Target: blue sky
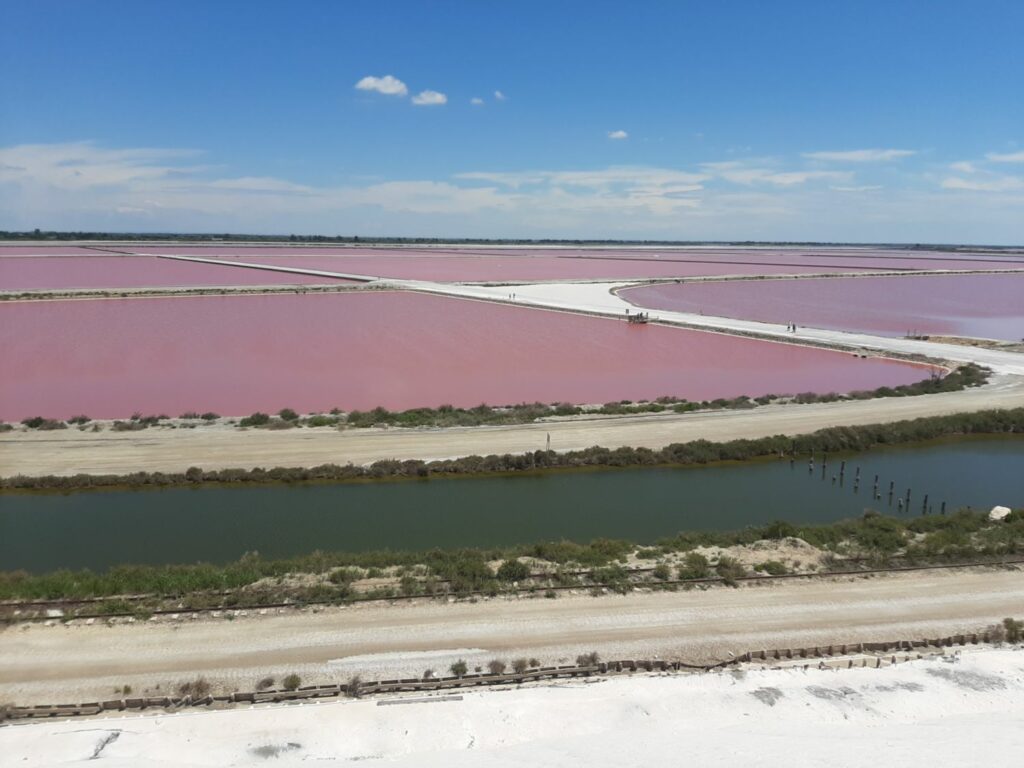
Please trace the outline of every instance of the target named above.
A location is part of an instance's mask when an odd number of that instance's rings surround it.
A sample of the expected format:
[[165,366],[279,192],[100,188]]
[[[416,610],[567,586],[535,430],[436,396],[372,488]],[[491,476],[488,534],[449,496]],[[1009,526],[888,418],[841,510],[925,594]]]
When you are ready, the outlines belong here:
[[377,235],[820,240],[915,242],[1024,243],[1024,3],[1018,2],[539,2],[195,2],[0,0],[0,228],[69,228],[147,231],[230,231]]

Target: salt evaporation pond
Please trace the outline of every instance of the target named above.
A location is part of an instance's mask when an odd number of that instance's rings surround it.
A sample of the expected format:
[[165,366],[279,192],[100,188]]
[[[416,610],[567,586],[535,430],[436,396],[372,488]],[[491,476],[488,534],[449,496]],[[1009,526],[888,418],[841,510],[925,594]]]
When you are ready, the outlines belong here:
[[542,248],[516,249],[473,247],[390,248],[231,246],[142,246],[134,250],[145,253],[186,255],[254,263],[398,278],[449,282],[581,280],[623,280],[648,278],[741,275],[772,275],[920,269],[971,269],[1024,268],[1024,260],[976,255],[961,257],[929,253],[909,255],[902,251],[849,249],[845,250],[691,249]]
[[334,278],[256,270],[194,262],[188,262],[144,256],[55,255],[11,256],[0,258],[0,291],[35,291],[39,290],[170,287],[290,285],[328,284],[340,281]]
[[749,264],[737,262],[717,263],[706,261],[600,257],[475,255],[471,256],[435,255],[393,255],[389,254],[312,256],[303,254],[276,256],[249,253],[235,256],[209,255],[227,262],[232,261],[393,278],[447,282],[586,280],[631,280],[647,278],[763,274],[799,274],[847,270],[838,266],[804,266],[796,264]]
[[[130,560],[136,563],[226,562],[255,550],[268,559],[308,554],[313,551],[426,550],[435,547],[490,547],[568,538],[580,542],[603,536],[647,543],[687,530],[734,530],[782,519],[794,523],[823,523],[860,516],[866,508],[901,515],[897,501],[912,487],[911,516],[919,516],[925,493],[936,515],[945,501],[949,511],[968,505],[984,510],[998,504],[1024,506],[1024,439],[980,437],[830,456],[830,475],[844,458],[850,475],[843,486],[806,469],[806,461],[768,461],[695,467],[559,472],[508,476],[360,483],[192,488],[161,490],[0,495],[0,571],[23,568],[32,571],[87,567],[101,570]],[[855,492],[852,478],[857,466],[865,479]],[[877,473],[881,499],[872,499],[872,482]],[[891,481],[898,489],[891,505],[886,492]]]
[[1008,340],[1024,340],[1024,274],[978,274],[938,276],[909,276],[886,278],[841,278],[663,284],[620,290],[620,297],[642,307],[779,323],[793,322],[803,326],[899,337],[912,331],[918,334],[964,336]]
[[230,416],[290,407],[298,410],[357,409],[518,403],[526,401],[592,403],[673,395],[695,400],[774,393],[847,391],[910,383],[929,376],[930,367],[819,349],[670,327],[629,325],[625,321],[408,292],[369,291],[325,294],[233,295],[0,303],[0,354],[5,362],[0,384],[0,418],[10,421],[37,415],[61,418],[83,413],[94,418],[119,418],[136,412],[176,414],[210,410]]

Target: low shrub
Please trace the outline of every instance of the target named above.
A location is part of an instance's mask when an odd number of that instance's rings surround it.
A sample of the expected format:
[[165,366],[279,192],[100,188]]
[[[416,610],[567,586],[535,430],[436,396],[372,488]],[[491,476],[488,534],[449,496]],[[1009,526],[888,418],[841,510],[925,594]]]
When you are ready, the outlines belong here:
[[503,562],[499,567],[496,573],[498,579],[506,582],[517,582],[527,579],[530,575],[530,569],[526,564],[516,559],[510,559]]
[[241,427],[264,426],[270,422],[270,417],[268,414],[260,412],[254,412],[254,413],[239,420],[239,426]]
[[769,575],[776,576],[787,574],[788,570],[784,564],[778,561],[773,560],[760,563],[754,566],[754,570],[758,572],[765,573]]
[[282,687],[286,690],[291,691],[295,690],[300,686],[301,682],[300,676],[294,673],[291,673],[283,678],[282,683]]
[[688,552],[684,558],[684,562],[677,568],[677,578],[681,580],[690,580],[711,578],[712,574],[709,560],[702,554],[695,552]]
[[196,679],[179,684],[177,690],[179,695],[184,696],[190,696],[194,699],[206,697],[211,692],[211,685],[203,676]]

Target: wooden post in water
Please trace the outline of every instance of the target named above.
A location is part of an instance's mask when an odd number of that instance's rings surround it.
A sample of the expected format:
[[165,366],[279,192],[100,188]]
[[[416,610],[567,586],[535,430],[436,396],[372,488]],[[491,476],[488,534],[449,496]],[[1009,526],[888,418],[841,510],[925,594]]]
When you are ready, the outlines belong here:
[[928,502],[928,494],[925,494],[922,504],[922,515],[927,514]]
[[946,503],[944,500],[941,505],[940,513],[941,515],[945,515],[946,509]]

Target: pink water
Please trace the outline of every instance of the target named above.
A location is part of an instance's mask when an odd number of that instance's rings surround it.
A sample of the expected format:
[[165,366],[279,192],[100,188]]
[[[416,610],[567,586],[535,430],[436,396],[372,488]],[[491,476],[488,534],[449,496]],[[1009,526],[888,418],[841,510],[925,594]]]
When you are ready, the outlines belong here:
[[34,290],[169,287],[331,284],[336,279],[192,262],[184,262],[147,256],[53,255],[28,257],[8,256],[0,259],[0,290],[30,291]]
[[620,291],[620,297],[643,307],[780,323],[794,322],[800,325],[837,330],[866,332],[889,336],[902,336],[911,331],[921,334],[967,336],[1008,340],[1024,340],[1024,274],[924,276],[751,281],[651,285]]
[[[178,245],[113,245],[109,248],[147,254],[172,254],[385,277],[453,282],[573,280],[620,280],[653,278],[763,274],[768,275],[916,269],[975,269],[1024,267],[1024,258],[978,254],[961,255],[848,248],[820,249],[682,248],[655,249],[533,248],[501,249],[483,247],[405,248]],[[98,250],[69,246],[24,246],[4,245],[0,247],[0,290],[29,290],[75,288],[136,288],[140,287],[307,284],[329,282],[326,278],[151,258],[147,256],[114,256]]]
[[629,325],[621,321],[405,292],[373,292],[344,294],[254,295],[9,303],[0,304],[0,358],[5,360],[0,385],[0,419],[16,420],[35,415],[66,418],[81,412],[95,418],[125,417],[134,412],[178,414],[192,410],[235,415],[290,407],[300,410],[391,408],[565,401],[584,403],[674,395],[696,400],[769,393],[865,389],[917,381],[930,373],[925,367],[822,350],[665,327]]
[[1024,259],[977,256],[956,258],[941,254],[895,255],[902,253],[877,250],[839,249],[815,251],[751,249],[675,249],[653,250],[623,249],[489,249],[481,247],[451,248],[343,248],[231,247],[205,246],[162,248],[143,246],[142,252],[199,255],[227,260],[386,277],[451,282],[630,279],[760,274],[772,275],[843,272],[869,270],[1024,268]]

